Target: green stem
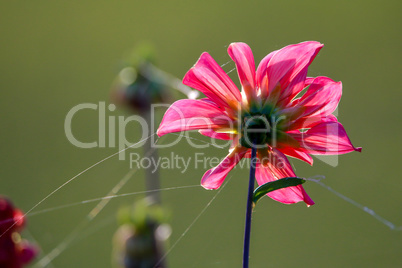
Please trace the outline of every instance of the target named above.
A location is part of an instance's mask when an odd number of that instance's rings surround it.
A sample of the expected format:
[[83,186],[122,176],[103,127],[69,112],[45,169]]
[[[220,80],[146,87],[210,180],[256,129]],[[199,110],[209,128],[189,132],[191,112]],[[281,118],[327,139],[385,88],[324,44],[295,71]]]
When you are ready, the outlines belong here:
[[249,249],[250,245],[251,223],[252,210],[253,198],[253,194],[255,177],[256,165],[256,148],[252,146],[252,152],[250,168],[249,184],[248,191],[247,201],[246,214],[245,228],[244,237],[243,260],[243,268],[248,268],[249,266]]

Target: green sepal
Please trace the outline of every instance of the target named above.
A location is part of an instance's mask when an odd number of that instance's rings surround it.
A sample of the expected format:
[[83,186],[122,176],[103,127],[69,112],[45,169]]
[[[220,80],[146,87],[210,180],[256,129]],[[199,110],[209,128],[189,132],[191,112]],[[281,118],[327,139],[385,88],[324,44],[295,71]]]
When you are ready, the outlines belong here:
[[306,181],[305,179],[296,177],[287,177],[275,181],[269,182],[258,187],[254,190],[253,197],[253,205],[255,206],[258,201],[264,196],[268,193],[279,189],[288,187],[295,186],[302,184]]

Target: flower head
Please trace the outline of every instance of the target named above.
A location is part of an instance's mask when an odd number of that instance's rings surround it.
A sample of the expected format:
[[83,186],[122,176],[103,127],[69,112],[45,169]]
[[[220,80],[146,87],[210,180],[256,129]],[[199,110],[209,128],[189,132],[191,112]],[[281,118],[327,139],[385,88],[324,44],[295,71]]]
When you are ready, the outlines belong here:
[[10,200],[0,196],[0,263],[0,267],[15,268],[19,268],[24,266],[32,260],[36,254],[37,250],[33,245],[22,239],[19,233],[23,228],[25,224],[25,219],[22,212],[14,207]]
[[135,48],[124,64],[124,68],[120,71],[113,84],[112,89],[112,98],[113,102],[119,105],[129,107],[133,112],[144,113],[148,113],[151,108],[151,103],[166,102],[169,98],[169,96],[166,83],[157,70],[158,70],[155,66],[156,54],[152,45],[147,43],[141,43],[135,47]]
[[[343,127],[332,114],[340,101],[342,90],[342,84],[327,77],[307,78],[307,69],[323,45],[314,41],[309,41],[284,47],[267,55],[260,63],[256,71],[253,54],[246,43],[231,43],[227,51],[236,65],[242,89],[238,90],[234,83],[208,53],[204,52],[196,63],[184,77],[183,83],[202,92],[207,98],[198,100],[180,100],[172,104],[165,114],[157,133],[161,136],[173,132],[197,130],[203,135],[218,139],[232,140],[230,151],[226,158],[217,166],[207,171],[200,182],[205,189],[218,189],[227,175],[242,158],[249,157],[251,147],[256,146],[257,152],[256,179],[259,185],[285,177],[295,177],[295,173],[285,155],[313,164],[312,155],[328,155],[341,154],[362,150],[352,145]],[[303,201],[308,205],[314,204],[301,185],[277,190],[268,194],[274,200],[287,204]]]

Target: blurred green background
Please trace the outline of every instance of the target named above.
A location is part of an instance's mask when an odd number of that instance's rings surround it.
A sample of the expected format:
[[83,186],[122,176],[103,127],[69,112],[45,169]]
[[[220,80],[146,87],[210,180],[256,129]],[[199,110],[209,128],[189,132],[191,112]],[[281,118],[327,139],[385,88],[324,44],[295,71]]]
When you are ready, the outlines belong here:
[[[81,149],[69,143],[64,132],[64,119],[70,109],[80,103],[109,102],[110,86],[118,71],[122,57],[138,42],[149,39],[157,47],[159,68],[181,78],[203,51],[209,51],[219,64],[228,63],[227,46],[233,41],[244,41],[252,47],[257,62],[270,52],[289,44],[309,40],[316,40],[326,44],[309,69],[309,76],[324,75],[343,82],[343,95],[338,111],[339,120],[345,127],[354,145],[363,147],[363,152],[340,156],[338,166],[333,167],[317,159],[313,167],[296,160],[292,161],[299,176],[325,175],[327,185],[373,210],[398,226],[402,224],[402,208],[400,176],[401,122],[400,106],[401,64],[401,1],[393,1],[119,1],[1,1],[0,18],[0,110],[1,118],[0,145],[0,193],[10,196],[16,205],[26,211],[48,194],[80,171],[115,152],[116,148]],[[311,181],[304,187],[316,203],[311,209],[302,204],[288,206],[264,198],[254,212],[250,267],[402,267],[402,232],[391,230],[371,216]],[[232,179],[200,218],[167,256],[169,267],[240,267],[241,260],[245,203],[248,170],[237,168],[230,173]],[[138,200],[138,196],[115,198],[70,246],[51,262],[50,267],[110,267],[113,234],[117,227],[114,215],[120,206]],[[92,169],[66,186],[39,206],[36,211],[105,195],[129,171],[129,162],[114,157]],[[94,202],[28,217],[29,224],[25,236],[36,240],[42,251],[40,258],[57,246],[86,216],[93,207]],[[170,248],[216,193],[197,187],[163,192],[163,203],[172,211]],[[82,141],[93,141],[97,138],[98,122],[96,111],[81,112],[73,121],[73,133]],[[161,171],[162,188],[197,184],[205,170],[199,167],[183,173],[177,169]],[[187,142],[183,141],[174,147],[161,150],[161,156],[168,156],[172,152],[183,157],[195,155]],[[126,193],[144,190],[143,171],[139,171],[120,192]],[[228,150],[209,148],[196,151],[211,156],[223,157]],[[138,132],[132,128],[127,131],[130,141],[138,140]],[[231,62],[223,68],[229,72],[235,65]],[[106,115],[124,115],[123,109]]]

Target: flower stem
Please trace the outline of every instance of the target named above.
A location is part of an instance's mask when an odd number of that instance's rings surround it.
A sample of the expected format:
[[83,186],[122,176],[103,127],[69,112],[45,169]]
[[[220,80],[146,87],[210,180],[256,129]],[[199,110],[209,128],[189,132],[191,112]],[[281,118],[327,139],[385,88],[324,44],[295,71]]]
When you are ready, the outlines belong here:
[[248,268],[249,266],[249,253],[250,241],[251,225],[252,205],[254,186],[255,177],[256,161],[256,149],[253,145],[252,150],[250,169],[250,172],[249,183],[247,201],[246,213],[245,228],[244,237],[243,260],[243,268]]

